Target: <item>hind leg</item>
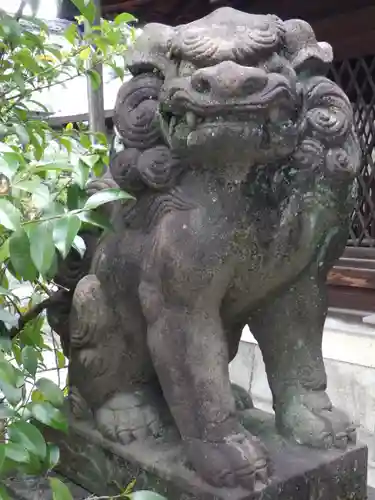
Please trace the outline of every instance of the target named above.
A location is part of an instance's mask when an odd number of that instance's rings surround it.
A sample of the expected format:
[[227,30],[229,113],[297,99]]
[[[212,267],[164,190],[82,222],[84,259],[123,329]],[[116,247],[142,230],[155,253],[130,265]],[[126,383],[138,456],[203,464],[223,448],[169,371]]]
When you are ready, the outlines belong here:
[[[113,307],[109,307],[99,281],[95,275],[88,275],[79,282],[74,295],[70,323],[71,336],[69,377],[71,388],[71,399],[72,410],[76,417],[84,417],[91,413],[99,430],[109,439],[126,443],[135,439],[161,435],[164,429],[162,421],[167,421],[167,415],[162,419],[162,414],[166,406],[157,385],[154,381],[155,377],[152,365],[143,348],[134,341],[135,335],[140,343],[142,324],[142,319],[134,317],[134,306],[130,311],[133,315],[133,322],[124,322],[116,316]],[[132,325],[134,332],[127,327],[126,333],[123,325]],[[121,308],[125,314],[126,305]]]

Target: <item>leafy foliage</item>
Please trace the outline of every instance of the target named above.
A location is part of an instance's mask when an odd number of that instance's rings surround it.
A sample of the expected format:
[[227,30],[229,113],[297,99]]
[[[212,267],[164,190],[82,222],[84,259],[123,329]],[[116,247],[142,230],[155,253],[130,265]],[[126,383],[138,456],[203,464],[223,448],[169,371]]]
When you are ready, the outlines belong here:
[[[103,20],[100,26],[93,26],[95,7],[91,0],[73,0],[83,15],[66,29],[64,47],[51,42],[48,26],[37,18],[21,18],[21,11],[14,17],[0,10],[0,478],[14,470],[32,474],[47,474],[59,461],[59,449],[46,441],[35,422],[66,432],[68,426],[61,411],[64,400],[63,385],[39,374],[47,369],[45,362],[46,353],[54,352],[57,368],[65,368],[66,360],[49,329],[44,312],[50,294],[56,287],[53,281],[59,256],[64,258],[73,247],[81,254],[86,250],[78,232],[93,223],[106,229],[107,224],[95,216],[95,210],[104,203],[125,200],[130,197],[120,190],[112,189],[88,196],[84,189],[90,176],[101,174],[109,162],[107,139],[104,134],[92,134],[85,125],[74,126],[70,124],[62,130],[53,129],[48,122],[48,111],[40,102],[40,92],[55,85],[60,85],[80,75],[86,75],[96,87],[100,82],[100,75],[93,70],[98,64],[109,65],[118,77],[123,78],[125,74],[123,53],[134,38],[134,31],[127,23],[135,19],[128,14],[120,14],[113,23]],[[68,488],[56,478],[50,478],[54,500],[67,500],[72,498]],[[37,0],[28,0],[35,12]],[[7,498],[5,490],[0,488],[0,498]],[[85,27],[84,34],[79,28],[83,23]],[[131,493],[124,490],[123,497]]]

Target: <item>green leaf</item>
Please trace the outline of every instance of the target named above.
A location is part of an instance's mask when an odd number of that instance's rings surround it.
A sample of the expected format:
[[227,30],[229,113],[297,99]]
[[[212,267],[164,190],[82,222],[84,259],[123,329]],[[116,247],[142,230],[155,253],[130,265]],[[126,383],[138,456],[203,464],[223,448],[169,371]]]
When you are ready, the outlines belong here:
[[46,444],[44,438],[39,430],[32,424],[25,421],[19,420],[14,422],[8,427],[9,435],[10,440],[15,443],[19,444],[25,448],[28,452],[33,454],[38,457],[42,460],[45,460],[47,452]]
[[57,351],[56,353],[57,363],[58,368],[61,369],[65,368],[66,364],[66,359],[64,355],[61,351]]
[[12,349],[14,357],[19,366],[22,364],[21,355],[21,349],[17,343],[12,343]]
[[71,43],[73,45],[77,36],[78,31],[75,23],[71,23],[66,29],[64,33],[64,35],[65,39]]
[[0,500],[11,500],[9,495],[5,487],[6,486],[0,485]]
[[46,45],[45,47],[45,51],[49,52],[59,60],[61,61],[62,59],[62,54],[61,49],[58,45],[54,45],[53,44],[49,45]]
[[15,411],[7,405],[3,403],[1,403],[0,406],[0,420],[4,420],[8,418],[12,417],[15,415]]
[[2,263],[6,261],[9,257],[9,239],[7,239],[0,247],[0,263]]
[[81,226],[81,221],[77,215],[68,215],[57,220],[54,224],[53,232],[53,236],[54,244],[61,254],[64,259],[67,256],[70,250],[74,240]]
[[41,69],[39,65],[37,64],[36,60],[29,49],[25,47],[15,54],[14,57],[17,61],[18,59],[24,67],[31,72],[35,74],[39,73]]
[[[6,336],[2,336],[5,334],[8,335],[8,331],[3,331],[6,330],[4,324],[0,329],[0,351],[3,351],[4,353],[11,354],[12,350],[12,342],[10,338]],[[1,413],[1,403],[0,405],[0,415]]]
[[88,167],[93,168],[96,163],[100,160],[100,156],[97,154],[92,154],[94,155],[89,155],[83,156],[80,158],[82,162],[86,164]]
[[19,67],[17,67],[13,75],[13,80],[16,84],[18,88],[19,91],[23,93],[25,92],[25,83],[23,73],[21,72]]
[[23,125],[19,124],[14,124],[14,130],[19,139],[21,144],[24,146],[26,146],[30,141],[29,135],[27,130]]
[[85,162],[83,162],[81,158],[79,160],[75,166],[74,170],[74,174],[73,178],[75,183],[79,185],[79,187],[83,189],[85,186],[88,180],[90,172],[90,169]]
[[85,61],[88,60],[91,54],[91,47],[89,46],[87,47],[86,47],[79,52],[79,55],[80,59]]
[[49,478],[49,480],[53,494],[53,500],[73,500],[73,498],[70,492],[68,487],[60,480],[57,478],[52,477],[54,478]]
[[43,338],[41,330],[45,322],[45,318],[40,315],[34,320],[27,323],[22,331],[20,335],[20,339],[23,344],[42,348],[44,344]]
[[136,478],[133,478],[128,484],[126,487],[122,492],[120,493],[126,496],[130,495],[133,491],[136,484]]
[[123,79],[125,74],[125,72],[124,68],[121,67],[116,65],[117,64],[110,64],[110,66],[113,70],[118,78]]
[[70,172],[73,170],[72,167],[68,166],[64,160],[60,160],[62,161],[50,162],[41,162],[34,166],[33,167],[33,171],[36,173],[47,171],[65,171]]
[[81,221],[89,224],[103,229],[107,229],[111,231],[113,230],[113,227],[110,222],[106,216],[102,214],[89,211],[83,211],[78,213],[78,215]]
[[91,142],[90,138],[87,134],[87,133],[82,132],[81,134],[80,132],[80,143],[84,148],[89,149],[91,146]]
[[20,444],[12,442],[8,442],[6,446],[6,457],[11,460],[17,463],[25,463],[29,462],[30,458],[29,452]]
[[73,145],[72,147],[72,142],[70,138],[63,137],[59,137],[58,140],[63,147],[67,150],[67,152],[71,153],[72,151]]
[[31,346],[25,346],[22,350],[21,357],[22,363],[25,369],[26,369],[34,378],[36,373],[38,365],[38,355],[34,348]]
[[42,209],[49,205],[51,197],[50,192],[48,188],[45,184],[40,184],[35,190],[32,195],[32,201],[36,208],[41,209]]
[[30,244],[30,255],[36,267],[43,276],[52,266],[55,254],[55,247],[53,239],[53,230],[52,225],[48,220],[43,222],[38,222],[31,224],[28,229],[28,233]]
[[10,128],[2,123],[0,123],[0,139],[4,139],[7,135],[9,135],[11,131]]
[[114,20],[114,23],[118,25],[123,24],[127,24],[131,22],[137,22],[138,20],[132,14],[128,13],[122,13],[118,15],[117,15]]
[[35,280],[37,276],[37,270],[31,258],[30,249],[30,243],[27,235],[25,231],[22,229],[13,234],[9,240],[9,253],[11,262],[15,270],[24,280],[29,281]]
[[92,1],[82,0],[71,0],[74,5],[76,6],[83,16],[87,19],[90,24],[94,24],[93,23],[95,19],[96,9],[94,4]]
[[5,199],[0,199],[0,225],[4,226],[5,228],[10,230],[15,231],[20,228],[21,218],[21,212],[9,201]]
[[89,198],[86,202],[84,206],[84,210],[91,210],[96,208],[106,203],[111,202],[122,200],[127,200],[134,199],[134,197],[127,193],[119,189],[113,188],[103,190],[95,193],[91,196]]
[[12,326],[16,326],[18,323],[18,318],[13,314],[12,314],[1,306],[0,307],[0,321],[7,323]]
[[40,186],[41,182],[40,178],[36,176],[35,176],[31,179],[18,181],[13,183],[12,187],[16,189],[30,193],[31,193]]
[[12,177],[16,174],[19,167],[20,166],[19,155],[15,153],[11,152],[3,152],[0,157],[0,174],[5,175],[8,179],[12,179]]
[[14,366],[7,360],[3,358],[0,362],[0,382],[4,381],[15,387],[19,387],[20,385],[19,375],[18,370],[16,370]]
[[38,390],[34,389],[32,392],[31,397],[32,402],[35,403],[44,402],[45,400],[45,399],[42,393]]
[[64,402],[64,396],[62,391],[54,382],[46,378],[42,378],[37,381],[36,386],[43,395],[47,401],[48,401],[53,405],[57,407],[61,407]]
[[67,206],[69,210],[74,210],[80,208],[82,208],[87,197],[86,192],[86,191],[82,189],[76,184],[73,184],[68,187],[67,192]]
[[0,443],[0,474],[3,467],[6,456],[5,445],[4,443]]
[[38,139],[36,135],[30,131],[29,132],[30,142],[34,148],[34,153],[35,157],[39,162],[43,156],[44,152],[44,148],[40,141]]
[[0,380],[0,388],[4,395],[6,399],[10,404],[14,406],[18,405],[23,398],[24,396],[24,388],[22,387],[15,387],[3,380]]
[[47,461],[48,467],[50,470],[54,468],[58,463],[60,458],[60,451],[58,446],[52,443],[48,443],[47,446]]
[[11,291],[0,286],[0,296],[12,296],[14,298],[16,297]]
[[0,389],[4,394],[8,402],[13,406],[18,404],[22,400],[24,393],[24,379],[22,373],[17,369],[10,363],[4,358],[0,363]]
[[68,423],[62,412],[53,406],[47,401],[41,401],[35,402],[29,405],[30,410],[34,418],[38,421],[52,428],[65,432],[67,432],[68,428]]
[[100,86],[101,82],[101,78],[100,74],[96,71],[92,70],[88,70],[87,73],[91,81],[92,86],[94,90],[97,90]]
[[72,246],[79,254],[82,259],[85,254],[86,250],[86,245],[82,237],[78,235],[77,235],[74,240]]

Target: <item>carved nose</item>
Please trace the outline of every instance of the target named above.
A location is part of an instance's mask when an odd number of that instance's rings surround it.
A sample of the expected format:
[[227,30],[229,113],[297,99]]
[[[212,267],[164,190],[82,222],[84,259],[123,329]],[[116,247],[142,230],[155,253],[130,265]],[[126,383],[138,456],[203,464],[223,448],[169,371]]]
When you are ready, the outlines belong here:
[[209,93],[224,97],[234,97],[250,95],[261,90],[266,86],[268,78],[267,73],[263,70],[258,68],[241,66],[231,61],[225,61],[213,66],[197,70],[192,76],[191,83],[194,90],[200,93]]

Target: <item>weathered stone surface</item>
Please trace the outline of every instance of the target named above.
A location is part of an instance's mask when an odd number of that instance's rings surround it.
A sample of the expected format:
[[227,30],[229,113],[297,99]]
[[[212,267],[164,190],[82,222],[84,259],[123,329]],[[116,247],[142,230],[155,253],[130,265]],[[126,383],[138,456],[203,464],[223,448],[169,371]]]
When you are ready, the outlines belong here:
[[136,477],[136,489],[150,489],[166,496],[168,500],[330,500],[366,500],[367,447],[351,445],[347,450],[318,450],[296,445],[282,438],[275,432],[273,416],[257,410],[249,410],[243,413],[242,422],[266,443],[274,467],[268,487],[257,481],[253,493],[240,488],[214,488],[202,481],[186,462],[181,444],[172,437],[158,442],[152,439],[142,442],[136,441],[126,446],[106,440],[97,430],[85,423],[73,421],[69,437],[52,433],[61,446],[62,458],[59,471],[97,495],[110,495],[118,493],[118,486],[123,487]]
[[248,324],[260,347],[267,372],[279,432],[307,446],[343,448],[356,439],[351,418],[333,406],[326,392],[326,375],[321,350],[323,326],[327,308],[325,289],[327,273],[344,248],[347,240],[348,221],[355,197],[353,183],[359,164],[359,145],[353,130],[353,111],[347,96],[324,75],[333,57],[330,45],[318,42],[310,25],[302,20],[284,21],[273,15],[251,15],[225,7],[188,25],[176,27],[148,24],[126,57],[134,77],[119,90],[114,118],[116,137],[109,172],[89,185],[90,192],[118,186],[137,196],[130,204],[112,203],[104,207],[115,230],[102,235],[84,234],[88,249],[82,261],[72,251],[55,280],[65,287],[49,311],[49,321],[61,336],[69,361],[70,404],[76,418],[93,424],[103,437],[135,451],[143,448],[150,437],[164,438],[173,428],[181,440],[185,456],[202,479],[216,487],[253,489],[256,480],[266,480],[271,460],[265,446],[241,425],[237,410],[252,407],[250,398],[231,386],[227,365],[235,357],[244,325]]
[[[53,496],[48,479],[43,477],[35,477],[20,475],[10,478],[5,481],[11,500],[53,500]],[[65,478],[59,477],[69,488],[72,495],[73,500],[84,500],[89,499],[91,493],[78,486]]]

